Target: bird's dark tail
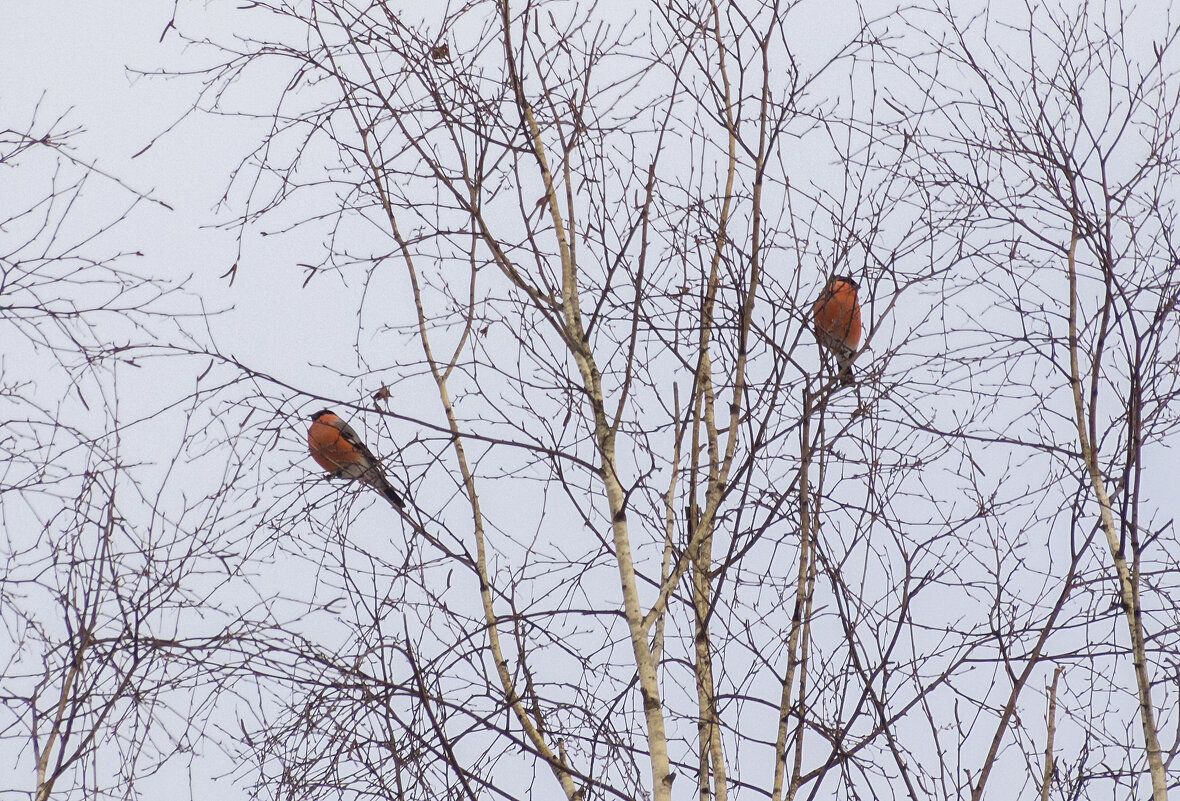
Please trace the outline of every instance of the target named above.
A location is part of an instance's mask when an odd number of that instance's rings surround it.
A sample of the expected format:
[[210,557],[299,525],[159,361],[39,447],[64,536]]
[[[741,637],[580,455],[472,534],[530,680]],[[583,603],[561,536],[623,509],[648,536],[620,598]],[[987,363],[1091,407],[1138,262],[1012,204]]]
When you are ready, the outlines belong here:
[[839,372],[839,376],[842,386],[851,386],[855,385],[855,380],[852,365],[847,363]]
[[381,484],[378,488],[381,492],[391,503],[395,507],[400,510],[404,510],[405,507],[404,500],[394,487],[386,480],[382,478]]
[[854,354],[850,349],[846,352],[842,351],[837,353],[837,374],[842,386],[851,386],[855,384],[852,363]]

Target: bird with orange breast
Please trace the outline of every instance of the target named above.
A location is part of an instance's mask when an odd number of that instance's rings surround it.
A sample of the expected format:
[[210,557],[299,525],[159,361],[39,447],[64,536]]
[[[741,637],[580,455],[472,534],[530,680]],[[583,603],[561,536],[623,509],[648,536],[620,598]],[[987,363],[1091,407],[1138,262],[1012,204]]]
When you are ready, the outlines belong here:
[[308,431],[309,450],[313,459],[332,476],[358,480],[378,490],[398,509],[404,509],[404,500],[387,479],[379,461],[369,450],[350,426],[333,412],[325,409],[311,416],[311,424]]
[[837,360],[838,370],[837,374],[843,385],[854,385],[852,362],[860,342],[862,331],[860,306],[857,297],[858,284],[849,276],[832,276],[813,305],[812,313],[815,332],[818,342],[834,354]]

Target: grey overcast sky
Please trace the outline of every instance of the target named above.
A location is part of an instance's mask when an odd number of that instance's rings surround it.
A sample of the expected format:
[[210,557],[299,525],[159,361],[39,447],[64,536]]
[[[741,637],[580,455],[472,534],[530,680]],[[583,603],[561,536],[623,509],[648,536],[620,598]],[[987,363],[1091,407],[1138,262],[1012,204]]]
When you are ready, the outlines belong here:
[[[344,388],[310,365],[332,364],[347,372],[356,364],[338,365],[341,354],[354,354],[355,325],[340,325],[322,311],[322,295],[301,289],[296,264],[315,260],[323,243],[292,236],[261,238],[256,231],[246,234],[240,259],[236,229],[216,226],[232,222],[231,213],[220,202],[231,171],[257,144],[263,129],[242,119],[196,114],[171,127],[194,105],[200,79],[145,77],[135,73],[182,72],[207,66],[212,55],[207,47],[185,47],[173,31],[164,32],[173,12],[171,3],[146,1],[82,3],[64,2],[25,3],[4,1],[0,38],[0,96],[7,126],[23,125],[35,116],[42,127],[60,116],[62,129],[84,129],[71,142],[73,155],[122,180],[128,186],[172,207],[172,212],[150,203],[141,204],[116,234],[118,245],[143,252],[137,267],[145,274],[180,282],[210,310],[225,310],[209,322],[221,348],[252,366],[289,380],[308,379],[313,373],[327,382],[324,395],[344,394]],[[233,3],[180,4],[178,24],[189,37],[233,37],[232,27],[252,18]],[[88,185],[86,212],[95,223],[129,198],[125,192],[96,178]],[[224,275],[236,261],[240,266],[232,286]],[[265,83],[261,84],[262,102],[274,102]],[[19,187],[9,184],[5,191],[19,192]]]

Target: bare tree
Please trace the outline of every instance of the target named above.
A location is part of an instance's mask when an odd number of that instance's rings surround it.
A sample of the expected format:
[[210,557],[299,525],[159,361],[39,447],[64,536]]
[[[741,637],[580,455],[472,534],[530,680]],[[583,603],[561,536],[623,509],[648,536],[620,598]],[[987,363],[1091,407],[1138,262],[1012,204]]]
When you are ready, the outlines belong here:
[[[968,318],[985,335],[980,345],[965,347],[956,359],[961,382],[1004,382],[1006,395],[1031,402],[1026,420],[1008,422],[1001,433],[982,420],[1011,416],[988,414],[964,430],[1014,443],[1039,462],[1056,462],[1045,487],[1060,509],[1046,528],[1054,569],[1049,573],[1061,588],[1035,644],[1015,660],[1011,696],[998,720],[990,753],[995,756],[1016,716],[1016,698],[1054,641],[1078,640],[1072,647],[1056,646],[1052,662],[1080,665],[1069,672],[1087,686],[1077,690],[1069,718],[1082,742],[1072,774],[1057,776],[1071,797],[1091,783],[1111,781],[1135,793],[1142,769],[1149,773],[1152,798],[1167,798],[1167,767],[1177,743],[1162,748],[1159,712],[1175,717],[1175,692],[1153,699],[1154,676],[1174,675],[1177,626],[1174,601],[1177,549],[1166,499],[1144,494],[1144,477],[1176,431],[1172,406],[1177,394],[1177,252],[1174,237],[1178,143],[1175,22],[1149,14],[1136,15],[1120,4],[1094,3],[1075,9],[1032,6],[1009,14],[961,18],[946,7],[934,7],[919,18],[932,51],[906,65],[934,102],[899,121],[919,135],[914,181],[941,216],[978,233],[957,278],[975,289],[963,304]],[[1140,751],[1127,750],[1128,732],[1111,729],[1133,709],[1138,721]],[[1125,640],[1107,627],[1111,609],[1122,610]],[[978,775],[971,797],[979,797],[995,760],[992,755]],[[1093,550],[1098,534],[1108,547],[1104,563]],[[1099,587],[1113,590],[1116,602],[1108,606]]]
[[[268,121],[268,134],[236,173],[227,198],[243,198],[242,231],[295,215],[326,244],[295,281],[361,289],[329,294],[340,317],[357,318],[357,374],[322,372],[324,385],[294,386],[209,348],[215,384],[244,421],[221,497],[265,498],[248,538],[301,577],[270,596],[258,557],[259,622],[273,627],[267,639],[243,640],[239,692],[257,694],[234,737],[260,796],[519,797],[558,790],[567,798],[906,797],[1050,796],[1165,795],[1177,696],[1157,678],[1175,674],[1175,541],[1170,511],[1146,470],[1174,440],[1176,255],[1171,243],[1175,84],[1170,22],[1151,52],[1134,48],[1131,17],[1118,7],[1027,8],[1013,17],[910,6],[875,19],[786,2],[668,3],[640,7],[487,0],[410,13],[390,3],[250,4],[259,35],[240,39],[205,77],[199,108]],[[404,516],[310,470],[267,495],[302,446],[302,415],[328,402],[351,418],[414,502]],[[851,391],[815,346],[807,311],[830,273],[859,277],[867,331]],[[277,114],[230,90],[285,69]],[[1036,684],[1053,676],[1055,714],[1044,727]]]
[[175,755],[190,753],[222,674],[207,670],[234,624],[214,624],[207,602],[224,580],[208,577],[211,566],[231,565],[217,556],[207,524],[219,518],[215,504],[184,498],[175,481],[185,470],[168,467],[170,442],[185,443],[152,431],[170,401],[154,396],[155,408],[123,397],[121,377],[144,366],[138,349],[175,335],[184,316],[197,313],[172,286],[129,267],[138,254],[114,246],[116,232],[126,232],[138,206],[160,202],[136,192],[82,160],[75,146],[82,129],[34,118],[28,125],[0,132],[0,166],[7,172],[0,241],[0,335],[6,347],[0,366],[0,413],[5,421],[0,441],[0,511],[4,523],[0,613],[7,635],[4,641],[1,741],[16,765],[2,791],[37,799],[125,797]]

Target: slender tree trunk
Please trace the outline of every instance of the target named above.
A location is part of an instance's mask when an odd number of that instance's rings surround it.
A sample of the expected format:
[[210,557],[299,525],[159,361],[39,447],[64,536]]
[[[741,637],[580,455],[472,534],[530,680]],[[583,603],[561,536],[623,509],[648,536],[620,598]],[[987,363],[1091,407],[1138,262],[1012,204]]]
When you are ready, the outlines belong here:
[[[1138,693],[1140,717],[1152,787],[1152,801],[1167,801],[1167,782],[1156,725],[1147,662],[1137,577],[1131,575],[1115,521],[1110,497],[1102,472],[1094,436],[1096,421],[1097,381],[1092,382],[1090,402],[1088,408],[1083,395],[1079,348],[1076,255],[1078,236],[1075,228],[1067,254],[1067,264],[1070,298],[1069,333],[1070,382],[1073,396],[1076,428],[1081,452],[1091,487],[1099,508],[1099,524],[1106,538],[1116,571],[1121,603],[1127,622]],[[1104,309],[1102,328],[1098,336],[1098,348],[1103,344],[1111,299],[1108,291]],[[1094,355],[1092,374],[1096,376],[1101,365],[1101,350]]]

